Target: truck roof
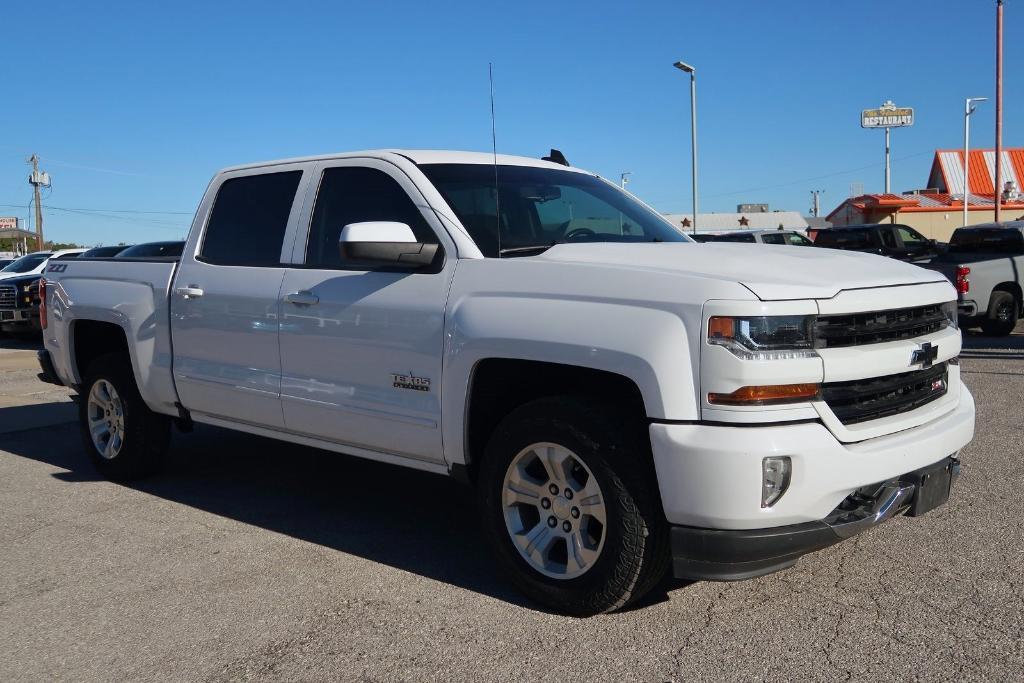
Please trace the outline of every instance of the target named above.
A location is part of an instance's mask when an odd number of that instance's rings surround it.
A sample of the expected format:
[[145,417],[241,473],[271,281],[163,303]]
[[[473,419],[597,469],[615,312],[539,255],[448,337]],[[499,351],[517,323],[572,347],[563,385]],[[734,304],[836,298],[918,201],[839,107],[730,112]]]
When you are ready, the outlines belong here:
[[[455,151],[447,150],[377,149],[371,150],[356,151],[272,160],[231,166],[220,170],[221,173],[276,165],[361,157],[384,158],[391,154],[403,156],[417,164],[468,164],[491,165],[496,161],[494,155],[490,152]],[[581,169],[570,167],[536,158],[497,154],[497,164],[502,165],[527,166],[590,173]]]

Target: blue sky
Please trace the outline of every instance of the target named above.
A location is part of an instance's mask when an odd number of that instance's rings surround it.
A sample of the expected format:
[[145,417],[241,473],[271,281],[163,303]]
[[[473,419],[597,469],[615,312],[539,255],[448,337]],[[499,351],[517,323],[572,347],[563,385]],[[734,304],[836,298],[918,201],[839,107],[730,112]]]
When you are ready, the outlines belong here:
[[[662,211],[686,211],[690,205],[688,81],[670,64],[680,58],[698,66],[701,210],[732,211],[738,202],[769,202],[772,208],[807,211],[811,189],[823,189],[826,212],[848,195],[853,181],[874,192],[882,189],[883,133],[859,129],[859,111],[887,100],[916,108],[916,126],[893,133],[893,190],[923,186],[934,148],[961,147],[963,97],[994,95],[994,0],[785,1],[565,2],[219,2],[127,3],[115,2],[6,2],[0,12],[5,56],[0,66],[5,105],[0,108],[0,205],[0,215],[26,216],[30,195],[24,158],[37,151],[54,180],[45,206],[115,212],[104,214],[46,210],[46,238],[90,244],[172,239],[186,234],[193,210],[211,175],[220,167],[255,160],[378,147],[490,149],[487,62],[495,63],[498,147],[503,152],[536,157],[560,147],[572,163],[616,179],[621,171],[633,171],[630,189]],[[1004,144],[1023,146],[1024,76],[1024,4],[1009,2],[1006,13]],[[990,101],[972,121],[974,144],[993,145],[993,107]]]

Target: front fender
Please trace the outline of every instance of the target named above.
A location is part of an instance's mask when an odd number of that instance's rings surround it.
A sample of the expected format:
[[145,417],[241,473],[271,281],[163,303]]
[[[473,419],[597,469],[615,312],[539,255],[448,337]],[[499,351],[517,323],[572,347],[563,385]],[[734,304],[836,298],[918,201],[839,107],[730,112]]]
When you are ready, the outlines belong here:
[[442,425],[447,461],[465,463],[464,432],[471,378],[475,366],[484,359],[497,358],[547,362],[611,372],[632,380],[639,389],[649,419],[695,419],[699,416],[686,325],[677,311],[625,303],[502,295],[480,295],[464,298],[454,304],[448,316],[448,330],[442,392]]

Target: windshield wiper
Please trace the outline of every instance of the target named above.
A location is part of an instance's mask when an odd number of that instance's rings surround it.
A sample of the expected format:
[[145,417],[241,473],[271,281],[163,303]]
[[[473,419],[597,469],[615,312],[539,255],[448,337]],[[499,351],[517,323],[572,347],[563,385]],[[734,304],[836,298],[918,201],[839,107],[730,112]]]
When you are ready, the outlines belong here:
[[552,242],[547,244],[524,246],[499,249],[499,256],[510,255],[526,255],[543,253],[545,251],[556,244],[558,242]]

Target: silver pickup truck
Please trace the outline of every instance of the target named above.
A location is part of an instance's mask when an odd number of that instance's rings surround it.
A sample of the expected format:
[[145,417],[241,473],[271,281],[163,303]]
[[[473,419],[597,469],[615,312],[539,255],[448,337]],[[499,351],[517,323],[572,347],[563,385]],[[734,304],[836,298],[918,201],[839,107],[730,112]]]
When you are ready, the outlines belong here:
[[1024,221],[980,224],[957,229],[951,237],[948,251],[923,267],[942,273],[954,284],[958,293],[958,310],[962,327],[980,326],[986,334],[997,336],[1010,335],[1024,311],[1024,296],[1022,290],[1024,263]]

